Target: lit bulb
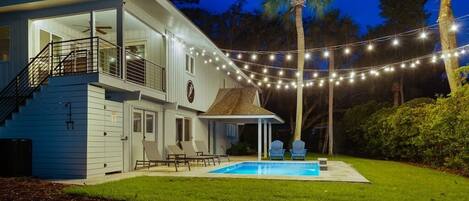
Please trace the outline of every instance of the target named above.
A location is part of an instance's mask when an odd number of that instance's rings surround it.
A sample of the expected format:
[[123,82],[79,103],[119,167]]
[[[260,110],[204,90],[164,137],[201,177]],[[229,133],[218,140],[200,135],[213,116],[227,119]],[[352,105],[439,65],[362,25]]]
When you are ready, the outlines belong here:
[[212,63],[212,59],[209,59],[208,62],[211,63]]
[[340,84],[339,80],[338,82],[337,80],[335,83],[336,86],[339,86]]
[[229,57],[230,55],[230,53],[226,53],[226,56]]
[[417,64],[421,64],[420,60],[416,60],[415,63]]
[[266,82],[268,82],[269,78],[268,80],[268,77],[264,77],[263,81]]
[[216,70],[220,70],[220,66],[219,68],[217,65]]
[[394,46],[398,46],[399,45],[399,41],[396,37],[392,42],[393,47]]
[[244,69],[249,69],[249,65],[244,65]]
[[215,60],[218,61],[219,61],[219,57],[215,57]]
[[237,76],[237,79],[240,80],[243,78],[241,76]]
[[372,51],[374,49],[374,45],[373,44],[369,44],[367,47],[368,52],[369,51]]
[[226,65],[222,65],[222,68],[225,69],[226,67]]
[[330,56],[330,55],[329,51],[326,50],[323,54],[324,57],[326,58]]
[[228,75],[232,74],[228,71],[227,74]]
[[270,60],[273,61],[275,60],[275,55],[273,54],[272,53],[269,57]]
[[248,79],[247,82],[250,83],[252,82],[251,79]]
[[230,60],[229,65],[233,66],[231,65],[233,65],[235,64],[231,61]]
[[289,55],[286,55],[286,60],[289,61],[292,59],[292,55],[291,54],[287,54]]
[[215,51],[211,54],[216,55],[216,52]]
[[295,76],[298,77],[300,76],[300,72],[296,72]]
[[262,83],[260,81],[256,84],[259,86],[262,86]]
[[237,57],[238,59],[242,59],[242,54],[238,54]]
[[338,79],[341,81],[344,79],[342,76]]
[[266,86],[268,87],[266,88],[270,88],[271,86],[271,84],[269,82]]
[[278,74],[281,76],[285,74],[284,73],[283,70],[280,70]]
[[354,79],[353,78],[349,80],[350,83],[354,83]]
[[289,85],[285,85],[285,89],[289,89]]
[[204,64],[207,64],[209,62],[206,60],[204,60]]
[[250,78],[254,78],[256,76],[254,74],[250,74]]
[[280,85],[276,85],[276,89],[280,89],[282,87]]
[[465,54],[466,52],[467,51],[463,49],[462,51],[461,49],[461,54]]
[[251,60],[257,60],[257,56],[258,55],[255,54],[251,55]]
[[428,34],[424,31],[421,32],[419,37],[421,38],[419,39],[426,39]]
[[404,64],[403,62],[401,65],[401,68],[405,68],[406,66],[405,62]]
[[351,53],[351,52],[350,48],[345,48],[344,53],[347,55]]
[[282,80],[278,80],[278,84],[282,84],[283,81]]
[[305,55],[305,59],[307,59],[307,60],[311,58],[311,54],[310,53],[306,53]]
[[263,71],[264,74],[268,72],[267,68],[264,68]]
[[239,74],[241,72],[238,70],[236,70],[236,74]]
[[319,77],[318,76],[318,73],[314,73],[313,76],[315,78]]
[[351,72],[350,75],[351,78],[355,77],[355,72]]
[[453,23],[450,28],[451,31],[453,32],[457,32],[459,28],[459,26],[455,23]]
[[337,73],[333,72],[335,73],[332,73],[332,76],[333,78],[337,77]]

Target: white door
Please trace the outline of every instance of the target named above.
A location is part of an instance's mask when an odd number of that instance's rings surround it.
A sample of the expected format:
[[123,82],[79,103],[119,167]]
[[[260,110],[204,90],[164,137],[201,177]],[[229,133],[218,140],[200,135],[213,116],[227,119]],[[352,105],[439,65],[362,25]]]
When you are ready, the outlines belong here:
[[143,133],[144,140],[149,141],[156,141],[156,113],[154,112],[145,111],[144,114],[144,135]]
[[192,139],[192,127],[191,120],[190,118],[178,117],[176,119],[176,144],[180,146],[180,142],[185,141],[191,141]]
[[131,143],[131,168],[134,169],[136,160],[143,160],[144,154],[143,145],[142,141],[144,140],[144,136],[143,125],[144,127],[143,116],[144,112],[142,110],[138,110],[134,109],[132,113],[132,122]]

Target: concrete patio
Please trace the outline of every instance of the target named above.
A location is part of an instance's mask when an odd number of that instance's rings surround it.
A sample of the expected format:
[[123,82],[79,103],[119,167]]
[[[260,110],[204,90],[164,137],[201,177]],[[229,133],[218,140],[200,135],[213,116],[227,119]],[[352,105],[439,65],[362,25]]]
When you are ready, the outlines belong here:
[[131,172],[108,175],[104,177],[100,177],[87,179],[67,180],[52,180],[52,182],[79,185],[93,185],[135,177],[142,176],[160,176],[183,177],[221,178],[238,178],[261,179],[291,180],[306,181],[317,181],[340,182],[363,183],[371,183],[350,165],[341,161],[328,161],[328,171],[321,171],[319,176],[278,176],[254,175],[217,174],[209,173],[210,171],[232,165],[240,162],[249,161],[256,161],[256,156],[242,156],[240,157],[231,157],[229,162],[223,162],[219,165],[213,166],[213,165],[205,167],[195,164],[191,164],[191,171],[188,171],[187,167],[181,166],[178,172],[175,172],[174,165],[169,167],[165,166],[151,167],[150,169],[144,168]]

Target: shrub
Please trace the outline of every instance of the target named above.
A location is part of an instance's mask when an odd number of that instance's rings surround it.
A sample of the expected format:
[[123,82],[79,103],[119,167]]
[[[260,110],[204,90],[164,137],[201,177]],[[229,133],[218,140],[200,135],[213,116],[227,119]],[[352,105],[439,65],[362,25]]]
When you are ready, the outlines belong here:
[[375,103],[369,103],[357,106],[348,110],[344,116],[343,121],[346,137],[355,145],[351,148],[359,153],[367,155],[371,157],[409,161],[421,163],[439,168],[444,167],[454,169],[469,176],[469,86],[465,86],[448,97],[441,97],[436,100],[425,98],[414,99],[398,107],[387,107],[386,105]]
[[248,155],[252,154],[253,153],[248,144],[246,143],[239,143],[237,144],[232,144],[230,148],[227,149],[227,154],[235,156]]

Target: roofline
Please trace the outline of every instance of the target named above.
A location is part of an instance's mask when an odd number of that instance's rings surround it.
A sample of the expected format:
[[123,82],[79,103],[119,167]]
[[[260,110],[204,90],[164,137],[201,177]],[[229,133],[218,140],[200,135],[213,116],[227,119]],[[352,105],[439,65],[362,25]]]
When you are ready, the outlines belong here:
[[285,122],[283,119],[276,115],[275,114],[271,115],[208,115],[202,114],[197,116],[202,119],[270,119],[275,120],[280,124],[284,124]]

